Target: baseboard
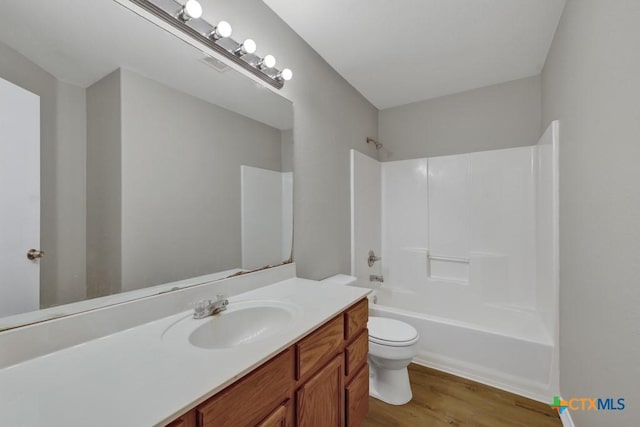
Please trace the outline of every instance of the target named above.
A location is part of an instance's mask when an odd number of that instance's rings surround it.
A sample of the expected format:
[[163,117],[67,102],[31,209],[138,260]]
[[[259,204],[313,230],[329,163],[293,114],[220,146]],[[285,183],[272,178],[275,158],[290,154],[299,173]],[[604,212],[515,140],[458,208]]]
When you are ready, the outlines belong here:
[[443,358],[437,358],[433,356],[428,358],[424,358],[419,355],[413,359],[413,363],[441,371],[509,392],[521,396],[544,403],[548,403],[553,400],[546,393],[534,391],[536,387],[516,385],[515,381],[507,381],[503,378],[499,379],[487,372],[476,372],[478,369],[471,369],[467,366],[463,366],[459,363],[455,363],[455,361]]
[[564,427],[575,427],[575,425],[570,414],[570,411],[567,409],[560,414],[560,418]]

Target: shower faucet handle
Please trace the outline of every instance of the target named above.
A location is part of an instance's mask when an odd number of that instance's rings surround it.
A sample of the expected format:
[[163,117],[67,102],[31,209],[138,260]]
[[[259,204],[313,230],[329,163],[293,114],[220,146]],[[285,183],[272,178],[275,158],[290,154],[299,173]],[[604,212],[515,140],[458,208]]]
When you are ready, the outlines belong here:
[[370,250],[368,256],[369,254],[367,261],[369,267],[373,267],[373,266],[376,261],[380,261],[382,258],[375,255],[374,251],[372,250]]

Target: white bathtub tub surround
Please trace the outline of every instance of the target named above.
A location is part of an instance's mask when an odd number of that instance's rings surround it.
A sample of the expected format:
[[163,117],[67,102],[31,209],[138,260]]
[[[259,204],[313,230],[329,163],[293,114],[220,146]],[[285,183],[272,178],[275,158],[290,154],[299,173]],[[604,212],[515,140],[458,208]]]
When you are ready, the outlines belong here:
[[[353,249],[360,247],[358,235],[371,236],[381,230],[383,286],[378,289],[378,306],[372,306],[372,314],[395,318],[412,324],[425,339],[419,343],[416,361],[544,401],[558,394],[558,122],[553,122],[535,146],[431,158],[378,163],[381,174],[381,224],[363,222],[352,244]],[[369,159],[366,167],[357,168],[362,162],[355,162],[352,173],[356,182],[376,182],[376,172]],[[355,194],[352,202],[355,220],[368,211]],[[361,286],[368,276],[355,269]]]
[[418,332],[409,324],[389,318],[371,316],[368,321],[369,343],[370,395],[391,405],[402,405],[407,403],[413,398],[407,368],[417,353],[417,345],[419,341]]
[[384,288],[376,290],[378,303],[370,307],[370,316],[381,316],[405,322],[415,327],[421,337],[414,361],[418,363],[478,381],[542,401],[548,401],[549,385],[552,368],[554,346],[541,321],[534,313],[490,307],[482,312],[472,305],[461,304],[455,307],[438,306],[437,299],[418,313],[413,302],[426,298],[407,291]]
[[[187,333],[182,343],[173,333],[189,321],[206,322],[212,319],[190,320],[190,311],[179,313],[15,364],[0,370],[0,425],[16,427],[121,426],[162,426],[208,398],[312,331],[318,326],[366,295],[368,290],[331,284],[319,285],[315,281],[293,278],[230,297],[230,307],[250,302],[271,301],[270,307],[290,307],[293,318],[283,330],[273,331],[262,339],[252,339],[227,348],[208,349],[189,344]],[[0,333],[0,348],[3,353],[12,348],[5,346]],[[206,293],[216,295],[215,285],[211,285]],[[170,330],[172,335],[163,337]]]

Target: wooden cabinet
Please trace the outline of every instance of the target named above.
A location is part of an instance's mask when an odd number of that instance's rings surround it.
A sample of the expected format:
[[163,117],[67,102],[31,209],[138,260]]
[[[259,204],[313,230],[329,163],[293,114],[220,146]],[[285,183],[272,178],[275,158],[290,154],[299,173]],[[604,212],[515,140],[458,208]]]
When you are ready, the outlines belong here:
[[339,354],[296,391],[296,419],[298,427],[342,427],[344,417],[343,380],[343,357]]
[[364,420],[369,409],[369,370],[367,362],[368,352],[368,332],[366,328],[368,319],[368,300],[364,299],[345,312],[345,335],[347,342],[345,349],[345,426],[350,427],[359,427]]
[[341,315],[330,321],[310,335],[300,341],[296,344],[297,356],[297,372],[296,379],[300,380],[312,373],[316,371],[328,361],[341,352],[344,347],[343,331],[344,323],[343,316]]
[[364,420],[369,409],[369,373],[368,364],[365,363],[363,367],[355,374],[351,381],[346,387],[345,399],[346,409],[346,427],[357,427],[361,425]]
[[367,299],[363,299],[326,323],[295,344],[170,424],[166,427],[224,427],[228,426],[247,427],[355,427],[361,425],[368,410],[368,367],[367,363],[368,339],[366,328],[368,317]]
[[292,414],[290,402],[291,401],[287,400],[263,420],[259,423],[257,427],[288,427],[292,426]]
[[347,378],[347,382],[349,382],[356,372],[367,362],[368,350],[368,332],[365,328],[356,339],[345,348],[345,374]]
[[367,328],[368,316],[368,300],[366,298],[356,304],[345,312],[345,340],[350,341],[355,337],[363,330]]
[[196,418],[196,414],[195,410],[193,410],[170,423],[167,427],[197,427]]
[[290,348],[285,351],[209,400],[197,408],[198,422],[198,427],[241,426],[255,426],[283,402],[291,398],[291,394],[293,390],[293,373],[294,363],[293,350]]

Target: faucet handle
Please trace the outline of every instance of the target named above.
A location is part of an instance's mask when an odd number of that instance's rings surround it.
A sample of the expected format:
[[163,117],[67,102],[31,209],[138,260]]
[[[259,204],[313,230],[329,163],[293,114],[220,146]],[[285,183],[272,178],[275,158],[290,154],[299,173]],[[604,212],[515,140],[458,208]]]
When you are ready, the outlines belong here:
[[221,303],[220,304],[224,309],[229,304],[227,295],[219,294],[215,297],[217,297],[217,303]]
[[201,301],[197,301],[194,305],[194,317],[200,316],[204,316],[209,307],[211,303],[211,300],[199,300]]

